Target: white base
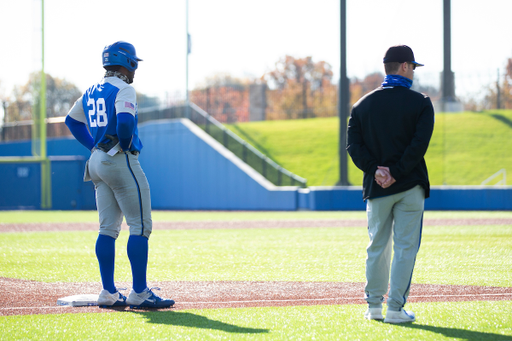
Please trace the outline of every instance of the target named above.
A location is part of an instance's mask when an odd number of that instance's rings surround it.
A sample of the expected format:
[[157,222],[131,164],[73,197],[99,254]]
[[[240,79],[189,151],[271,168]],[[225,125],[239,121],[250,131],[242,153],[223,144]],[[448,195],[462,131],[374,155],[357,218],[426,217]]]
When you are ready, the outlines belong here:
[[81,306],[97,306],[98,304],[98,299],[99,295],[95,294],[79,294],[81,295],[76,295],[60,298],[57,301],[57,305],[62,306],[80,307]]

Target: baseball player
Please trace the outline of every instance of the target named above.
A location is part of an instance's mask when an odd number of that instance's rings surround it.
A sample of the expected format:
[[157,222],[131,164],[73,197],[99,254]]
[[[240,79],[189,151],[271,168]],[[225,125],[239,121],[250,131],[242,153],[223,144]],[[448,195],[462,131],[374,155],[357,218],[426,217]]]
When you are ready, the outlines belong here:
[[[100,293],[98,303],[100,307],[123,306],[128,305],[132,308],[167,308],[173,306],[175,301],[157,296],[147,287],[146,278],[148,255],[148,239],[152,231],[150,192],[149,185],[138,160],[138,156],[142,148],[142,144],[138,136],[137,124],[138,120],[136,94],[135,89],[131,86],[139,61],[134,46],[126,42],[120,41],[104,48],[102,56],[103,66],[106,70],[105,76],[99,83],[92,86],[77,100],[67,115],[65,122],[73,135],[78,141],[92,152],[85,169],[84,181],[93,181],[96,191],[96,203],[99,215],[100,227],[95,249],[98,261],[103,289]],[[127,252],[132,271],[133,287],[127,298],[119,292],[114,283],[115,249],[115,242],[120,233],[123,216],[129,226],[130,234],[127,247]]]

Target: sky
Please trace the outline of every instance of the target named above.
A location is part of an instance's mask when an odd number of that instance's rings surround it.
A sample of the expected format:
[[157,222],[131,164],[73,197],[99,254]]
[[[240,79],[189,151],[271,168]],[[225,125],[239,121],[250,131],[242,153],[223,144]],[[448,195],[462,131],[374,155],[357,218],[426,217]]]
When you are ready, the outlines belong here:
[[[63,78],[77,85],[82,91],[102,78],[104,72],[100,58],[104,47],[116,41],[123,40],[132,43],[141,59],[133,84],[138,92],[163,98],[171,98],[186,91],[186,0],[45,0],[44,5],[44,43],[45,71],[54,77]],[[232,0],[188,0],[188,30],[191,36],[192,48],[188,64],[188,77],[189,89],[199,86],[207,78],[219,73],[226,73],[238,78],[258,78],[275,67],[275,63],[287,54],[298,58],[311,56],[314,61],[327,61],[333,68],[335,81],[339,80],[340,60],[340,2],[335,0],[262,0],[254,1]],[[413,50],[417,61],[426,65],[415,72],[415,79],[422,84],[438,86],[443,64],[443,0],[347,0],[347,70],[349,78],[362,78],[372,72],[383,72],[382,59],[387,47],[398,44],[408,44]],[[499,69],[502,74],[508,58],[512,58],[512,40],[509,33],[511,25],[509,17],[512,12],[512,0],[452,0],[452,69],[455,73],[456,93],[459,97],[477,96],[485,86],[496,81]],[[10,95],[14,86],[26,84],[30,73],[41,69],[41,0],[0,0],[0,38],[2,49],[0,56],[0,98]]]

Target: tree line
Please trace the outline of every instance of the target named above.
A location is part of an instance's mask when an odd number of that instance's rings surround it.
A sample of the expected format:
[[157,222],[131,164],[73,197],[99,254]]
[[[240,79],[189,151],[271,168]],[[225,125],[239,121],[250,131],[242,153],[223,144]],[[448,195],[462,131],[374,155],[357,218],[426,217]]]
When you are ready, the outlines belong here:
[[[314,61],[312,57],[298,58],[288,55],[281,58],[275,63],[274,68],[257,79],[240,79],[227,74],[217,74],[206,78],[202,85],[190,91],[190,99],[222,122],[249,121],[249,85],[258,84],[265,86],[265,120],[293,119],[334,116],[338,115],[338,84],[333,78],[332,66],[324,61]],[[31,120],[34,108],[37,106],[41,81],[40,72],[33,72],[25,85],[14,87],[11,96],[0,96],[4,111],[4,123]],[[486,94],[482,102],[477,102],[473,97],[464,102],[466,110],[475,110],[501,108],[512,109],[512,57],[507,62],[506,71],[499,83],[482,86]],[[46,74],[47,108],[47,117],[65,116],[76,99],[81,95],[82,91],[69,81]],[[368,75],[361,79],[354,78],[350,80],[350,106],[365,94],[381,85],[384,75],[380,71]],[[157,106],[161,104],[161,99],[138,93],[139,108]],[[423,87],[415,81],[413,89],[428,94],[434,101],[440,96],[439,89],[432,87]]]
[[[14,87],[11,96],[4,95],[0,97],[4,111],[4,123],[32,120],[34,111],[38,110],[41,84],[41,72],[34,72],[30,74],[29,79],[25,85]],[[54,77],[47,73],[45,74],[46,84],[46,115],[48,118],[65,116],[78,98],[82,95],[83,91],[79,89],[76,85],[64,79]],[[142,107],[158,106],[161,101],[157,98],[137,93],[138,102],[143,104]]]
[[[266,87],[265,100],[266,104],[265,113],[265,119],[269,120],[288,119],[299,119],[317,117],[329,117],[338,115],[338,84],[334,82],[332,67],[329,63],[322,61],[315,62],[312,57],[298,58],[290,56],[284,56],[276,62],[273,70],[267,72],[258,79],[252,80],[235,78],[228,74],[218,74],[206,79],[203,85],[191,91],[191,100],[217,119],[222,122],[243,122],[249,120],[250,93],[248,84],[261,84]],[[380,86],[384,78],[383,72],[376,72],[368,75],[362,79],[354,78],[350,80],[350,106],[365,94]],[[428,93],[432,97],[439,96],[439,91],[431,87],[426,87],[416,84],[415,90]]]

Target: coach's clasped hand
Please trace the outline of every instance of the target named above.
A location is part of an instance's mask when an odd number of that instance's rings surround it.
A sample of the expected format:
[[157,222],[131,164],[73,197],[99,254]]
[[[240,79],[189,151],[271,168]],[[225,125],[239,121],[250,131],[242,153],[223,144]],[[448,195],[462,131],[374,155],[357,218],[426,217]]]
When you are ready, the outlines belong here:
[[396,181],[391,174],[389,168],[387,167],[378,166],[378,168],[376,172],[375,173],[375,181],[383,188],[387,188],[396,182]]

